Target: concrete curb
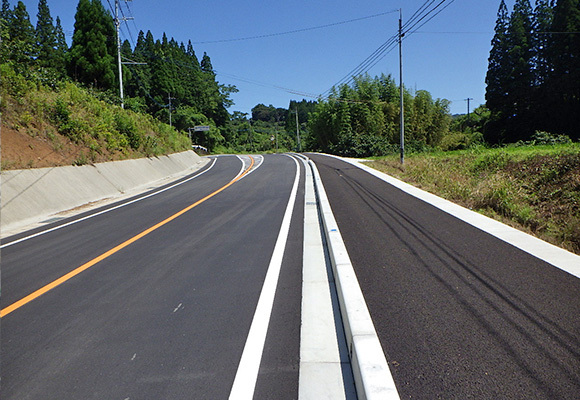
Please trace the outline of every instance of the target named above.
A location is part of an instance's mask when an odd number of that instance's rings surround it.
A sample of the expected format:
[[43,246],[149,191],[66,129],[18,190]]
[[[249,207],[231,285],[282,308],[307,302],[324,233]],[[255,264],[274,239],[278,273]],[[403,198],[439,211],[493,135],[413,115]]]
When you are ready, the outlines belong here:
[[312,171],[325,232],[328,244],[340,306],[358,398],[362,400],[367,399],[383,399],[396,400],[400,399],[386,359],[380,343],[352,265],[335,219],[317,168],[313,162],[309,161]]
[[208,159],[203,159],[191,150],[160,157],[100,163],[95,165],[54,167],[24,170],[1,171],[1,212],[0,227],[3,233],[12,231],[36,223],[54,214],[85,205],[89,203],[111,198],[118,198],[130,192],[135,194],[153,185],[167,183],[170,179],[179,177],[200,168],[207,163]]

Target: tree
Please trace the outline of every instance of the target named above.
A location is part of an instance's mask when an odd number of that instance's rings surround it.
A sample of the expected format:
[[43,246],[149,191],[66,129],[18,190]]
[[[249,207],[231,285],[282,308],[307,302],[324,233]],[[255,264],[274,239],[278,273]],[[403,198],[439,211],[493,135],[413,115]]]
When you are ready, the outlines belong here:
[[115,56],[116,52],[115,39],[116,35],[112,17],[104,8],[99,0],[80,0],[76,12],[72,45],[68,55],[68,69],[70,76],[80,82],[102,89],[110,89],[116,84],[115,65]]
[[34,47],[35,42],[34,37],[34,29],[30,21],[29,15],[23,2],[19,1],[10,16],[8,28],[8,33],[9,41],[8,45],[9,59],[13,61],[18,68],[21,69],[31,65],[34,57]]
[[529,100],[531,103],[531,115],[533,115],[534,130],[548,131],[552,130],[551,124],[550,107],[547,107],[546,101],[550,98],[552,90],[546,82],[552,67],[549,57],[549,53],[554,6],[554,0],[536,0],[536,6],[534,11],[533,40],[532,46],[534,82],[533,96]]
[[547,79],[548,85],[551,91],[549,95],[549,107],[553,120],[553,133],[566,134],[574,138],[580,138],[580,80],[580,29],[580,0],[558,0],[554,9],[551,40],[548,55],[552,68]]
[[533,15],[530,0],[517,0],[510,18],[504,0],[500,4],[488,66],[486,96],[487,105],[493,115],[486,129],[486,141],[493,143],[512,142],[529,138],[533,133],[533,116],[531,102],[535,94],[534,87],[536,79],[534,74],[533,27]]
[[204,52],[203,57],[201,63],[201,70],[206,73],[215,74],[211,61],[210,57],[208,56],[206,52]]
[[531,113],[530,101],[533,97],[533,88],[535,83],[534,70],[534,55],[532,45],[534,41],[532,33],[533,27],[533,14],[531,5],[529,0],[516,0],[508,29],[508,38],[509,50],[507,54],[508,64],[511,69],[506,89],[509,97],[506,110],[508,134],[507,140],[512,142],[529,139],[533,133],[533,121],[534,117]]
[[8,0],[2,0],[2,4],[0,12],[0,40],[2,44],[0,46],[0,60],[7,60],[9,56],[8,42],[10,41],[9,30],[10,22],[12,17],[12,13],[9,2]]
[[45,67],[51,67],[54,63],[55,53],[57,44],[56,33],[52,17],[46,0],[39,0],[38,7],[37,21],[35,33],[36,45],[36,53],[38,65]]
[[504,0],[501,0],[496,21],[494,36],[491,43],[492,47],[488,61],[488,69],[486,77],[486,102],[492,116],[490,123],[487,127],[486,132],[486,140],[493,143],[498,143],[503,135],[501,125],[504,119],[506,104],[506,88],[510,71],[507,59],[508,45],[507,34],[508,36],[509,16],[507,7]]
[[58,17],[56,18],[55,33],[56,47],[53,56],[53,68],[58,72],[63,75],[66,73],[66,57],[68,49],[68,45],[67,45],[64,32],[62,27],[60,18]]
[[[337,88],[333,88],[328,100],[318,102],[310,115],[305,143],[310,150],[318,150],[346,156],[376,156],[391,152],[398,147],[399,136],[394,134],[399,125],[399,99],[398,90],[391,76],[371,77],[367,75],[355,77],[351,86],[344,84]],[[449,134],[451,118],[449,114],[449,101],[442,99],[434,100],[429,92],[423,90],[417,91],[415,98],[405,89],[405,112],[407,117],[406,132],[409,147],[416,150],[439,146],[444,137]]]
[[536,0],[536,6],[534,12],[533,43],[535,82],[535,86],[541,86],[544,82],[550,71],[551,67],[549,63],[548,49],[550,45],[551,30],[553,20],[554,4],[554,0]]

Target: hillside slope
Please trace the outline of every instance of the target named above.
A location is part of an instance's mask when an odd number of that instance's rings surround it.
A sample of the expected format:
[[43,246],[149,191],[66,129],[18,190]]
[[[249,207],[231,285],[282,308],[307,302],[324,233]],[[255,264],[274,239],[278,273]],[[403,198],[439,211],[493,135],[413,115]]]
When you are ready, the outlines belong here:
[[90,163],[161,155],[187,150],[191,144],[187,136],[147,115],[123,109],[98,98],[105,96],[101,93],[93,92],[70,82],[47,80],[43,75],[24,76],[15,73],[9,65],[0,65],[1,79],[0,84],[0,109],[2,113],[1,134],[2,169],[15,169],[67,165],[80,165]]

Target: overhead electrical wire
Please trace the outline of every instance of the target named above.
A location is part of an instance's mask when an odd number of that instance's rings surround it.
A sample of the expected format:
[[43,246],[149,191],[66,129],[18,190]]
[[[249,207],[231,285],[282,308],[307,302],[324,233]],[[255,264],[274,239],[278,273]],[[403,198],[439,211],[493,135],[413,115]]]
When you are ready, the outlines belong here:
[[[388,11],[363,17],[328,24],[319,26],[299,29],[283,32],[255,36],[242,38],[196,42],[192,42],[192,44],[201,44],[218,43],[258,39],[291,34],[320,29],[356,22],[398,12],[397,9]],[[292,89],[276,85],[259,82],[258,81],[226,73],[215,71],[217,75],[224,76],[244,82],[261,86],[268,87],[287,92],[293,94],[311,98],[319,98],[320,95]],[[134,18],[126,18],[121,6],[120,8],[122,19],[120,18],[125,23],[133,48],[135,45],[134,40],[129,26],[127,21]],[[163,57],[162,61],[179,65],[181,64],[174,61]],[[106,0],[112,13],[114,14],[113,8],[109,0]],[[125,4],[130,17],[132,17],[128,3]],[[147,94],[151,99],[152,97],[148,92]]]
[[[311,98],[320,99],[328,98],[334,88],[344,84],[349,85],[359,76],[367,72],[371,69],[387,55],[397,46],[399,39],[399,31],[382,44],[364,60],[336,83],[329,89],[318,95],[271,84],[269,84],[231,74],[215,71],[216,74],[259,86],[268,87],[284,91],[289,93]],[[403,25],[401,37],[403,38],[415,33],[419,29],[438,15],[444,10],[452,4],[455,0],[426,0]],[[192,44],[202,44],[221,43],[259,39],[298,33],[341,25],[377,17],[398,12],[400,10],[392,10],[359,18],[312,27],[282,32],[239,38],[206,41],[192,42]],[[131,18],[126,18],[122,8],[120,10],[133,46],[135,45],[133,36],[127,20],[134,20]],[[175,61],[164,58],[163,61],[178,64]],[[127,2],[126,7],[129,14],[131,17],[131,11]],[[106,1],[113,10],[109,0]]]
[[[335,87],[345,84],[349,84],[353,82],[356,77],[367,72],[379,62],[396,47],[399,39],[399,31],[386,41],[370,55],[340,80],[320,95],[321,98],[327,98]],[[402,26],[401,35],[401,40],[414,33],[440,13],[456,0],[441,0],[434,5],[438,0],[426,0]]]
[[223,43],[241,41],[260,39],[265,38],[285,35],[299,33],[314,30],[322,29],[345,24],[356,22],[363,20],[374,18],[397,12],[399,10],[391,10],[388,11],[372,15],[339,22],[332,23],[313,27],[297,29],[289,31],[267,34],[238,38],[225,39],[219,40],[202,41],[192,42],[192,44],[208,44]]

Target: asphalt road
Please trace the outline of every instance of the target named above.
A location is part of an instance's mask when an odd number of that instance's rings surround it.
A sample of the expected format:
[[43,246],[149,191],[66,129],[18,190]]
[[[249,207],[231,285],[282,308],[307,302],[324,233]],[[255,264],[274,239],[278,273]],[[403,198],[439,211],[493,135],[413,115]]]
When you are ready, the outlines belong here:
[[439,399],[580,399],[580,280],[501,241],[397,189],[350,164],[323,155],[309,155],[316,163],[357,275],[401,398]]
[[[255,399],[296,399],[298,395],[304,199],[304,165],[285,155],[256,156],[252,172],[233,182],[249,164],[249,158],[218,157],[215,163],[174,187],[119,208],[100,214],[98,210],[2,240],[2,334],[1,339],[2,399],[222,399],[230,395],[298,170],[300,182],[291,220],[255,386]],[[333,158],[311,154],[319,170],[401,398],[438,399],[579,399],[580,387],[580,280],[507,244],[395,188],[353,166]],[[63,282],[46,290],[42,289],[64,276]],[[42,294],[18,304],[40,288]],[[62,228],[23,240],[57,226]],[[96,216],[64,226],[89,215]]]
[[[2,317],[2,399],[157,399],[228,398],[295,178],[296,162],[287,155],[265,156],[262,165],[224,189],[241,172],[242,162],[237,156],[219,157],[211,169],[186,183],[138,202],[15,244],[9,244],[35,231],[2,240],[2,309],[7,310],[9,306],[83,265],[95,264]],[[297,398],[298,388],[303,202],[297,200],[293,212],[270,323],[256,385],[255,398]],[[221,189],[221,191],[181,215],[139,238],[132,238]],[[105,253],[124,242],[125,246],[110,254]],[[303,183],[304,167],[300,162],[299,172]],[[303,189],[299,189],[298,198],[303,198]]]

